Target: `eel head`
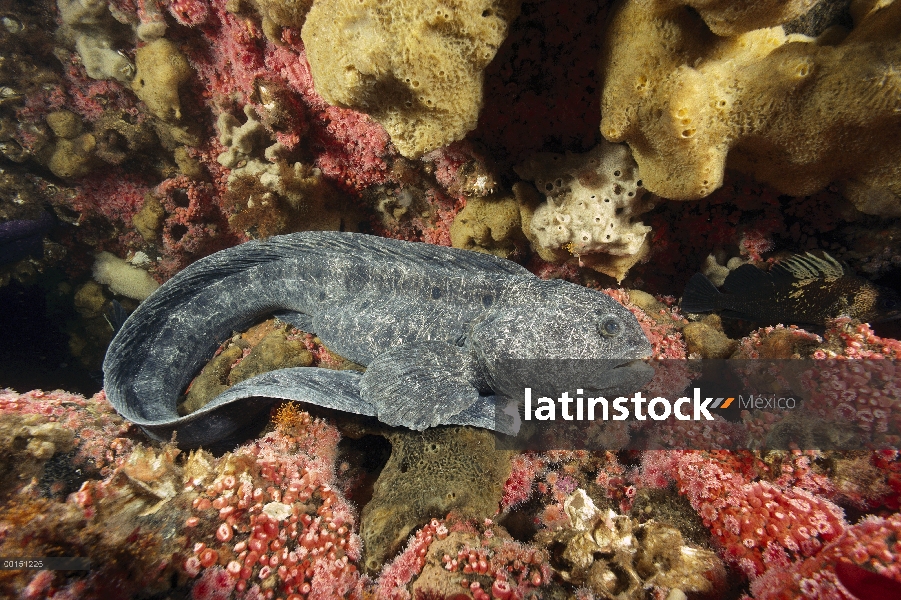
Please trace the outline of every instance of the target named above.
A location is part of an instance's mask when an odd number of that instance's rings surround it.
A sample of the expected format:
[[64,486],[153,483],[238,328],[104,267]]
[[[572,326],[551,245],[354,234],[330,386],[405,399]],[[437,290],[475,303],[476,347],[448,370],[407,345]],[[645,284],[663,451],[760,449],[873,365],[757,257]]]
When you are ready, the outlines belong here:
[[572,383],[574,375],[589,388],[607,393],[627,388],[637,389],[651,378],[654,370],[640,360],[651,356],[652,347],[636,318],[630,311],[604,293],[563,281],[531,281],[529,287],[517,294],[516,302],[498,305],[475,322],[466,340],[494,392],[522,394],[522,387],[542,388],[542,384]]

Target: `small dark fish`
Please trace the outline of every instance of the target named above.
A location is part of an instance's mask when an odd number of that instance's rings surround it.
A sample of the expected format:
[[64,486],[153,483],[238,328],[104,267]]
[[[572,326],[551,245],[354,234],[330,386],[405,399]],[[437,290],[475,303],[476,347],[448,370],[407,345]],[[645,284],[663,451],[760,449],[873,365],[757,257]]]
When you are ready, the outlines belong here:
[[749,264],[743,265],[732,271],[725,280],[722,294],[703,274],[697,273],[689,281],[684,292],[681,305],[684,312],[697,313],[722,311],[723,316],[743,318],[760,323],[768,323],[825,325],[828,320],[845,316],[871,323],[901,318],[901,297],[893,290],[878,286],[852,273],[847,266],[825,253],[822,257],[807,253],[780,261],[766,271]]
[[53,218],[48,213],[44,213],[36,220],[12,220],[0,223],[0,265],[15,263],[29,256],[41,257],[43,253],[43,234],[51,228],[54,223]]

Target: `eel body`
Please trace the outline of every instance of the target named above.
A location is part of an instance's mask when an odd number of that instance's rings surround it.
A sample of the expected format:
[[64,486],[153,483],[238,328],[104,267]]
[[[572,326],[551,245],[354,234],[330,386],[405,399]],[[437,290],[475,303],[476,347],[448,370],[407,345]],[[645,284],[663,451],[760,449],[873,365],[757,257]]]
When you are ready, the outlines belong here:
[[[352,233],[304,232],[250,242],[213,254],[192,264],[156,290],[129,316],[110,344],[103,366],[106,395],[116,409],[156,439],[169,439],[174,431],[181,446],[209,445],[235,434],[268,405],[258,398],[289,399],[376,417],[385,423],[419,430],[444,423],[496,428],[494,397],[509,359],[607,359],[620,378],[636,360],[650,355],[651,346],[633,315],[606,294],[563,281],[543,281],[513,262],[469,251]],[[269,315],[275,315],[305,331],[315,333],[329,349],[368,368],[365,373],[309,368],[280,369],[240,382],[190,415],[179,416],[176,408],[179,396],[224,339]]]

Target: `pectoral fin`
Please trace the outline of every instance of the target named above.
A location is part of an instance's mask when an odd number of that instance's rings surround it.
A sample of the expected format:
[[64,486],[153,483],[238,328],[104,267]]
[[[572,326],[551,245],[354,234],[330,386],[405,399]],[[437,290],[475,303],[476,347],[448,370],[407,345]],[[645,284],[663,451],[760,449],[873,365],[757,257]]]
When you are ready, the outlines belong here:
[[425,342],[394,349],[381,355],[370,363],[362,378],[360,387],[362,398],[376,409],[379,420],[392,426],[402,426],[421,431],[429,427],[453,422],[452,417],[468,409],[480,399],[476,369],[471,357],[462,348],[441,342]]
[[446,424],[472,426],[492,430],[510,435],[517,435],[521,426],[521,419],[514,401],[493,395],[483,395],[469,408],[449,418]]

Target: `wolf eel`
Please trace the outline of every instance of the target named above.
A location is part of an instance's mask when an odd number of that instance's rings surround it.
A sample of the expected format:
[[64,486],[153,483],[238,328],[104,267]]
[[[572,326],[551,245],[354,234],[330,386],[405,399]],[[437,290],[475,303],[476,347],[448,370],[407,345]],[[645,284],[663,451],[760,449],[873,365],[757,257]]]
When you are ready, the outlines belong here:
[[[494,412],[498,389],[510,359],[605,358],[602,378],[612,381],[633,378],[640,359],[649,356],[652,348],[633,314],[604,293],[560,280],[542,280],[514,262],[470,251],[345,232],[302,232],[241,244],[196,261],[156,290],[129,316],[111,342],[103,364],[106,395],[117,411],[156,439],[167,440],[176,432],[179,445],[189,447],[213,444],[238,433],[267,405],[260,398],[297,400],[347,412],[375,416],[386,424],[420,430],[440,424],[470,425],[500,430]],[[328,348],[367,368],[365,373],[308,367],[275,370],[236,384],[190,415],[178,416],[177,402],[184,389],[225,338],[272,314],[307,332],[315,333]]]

